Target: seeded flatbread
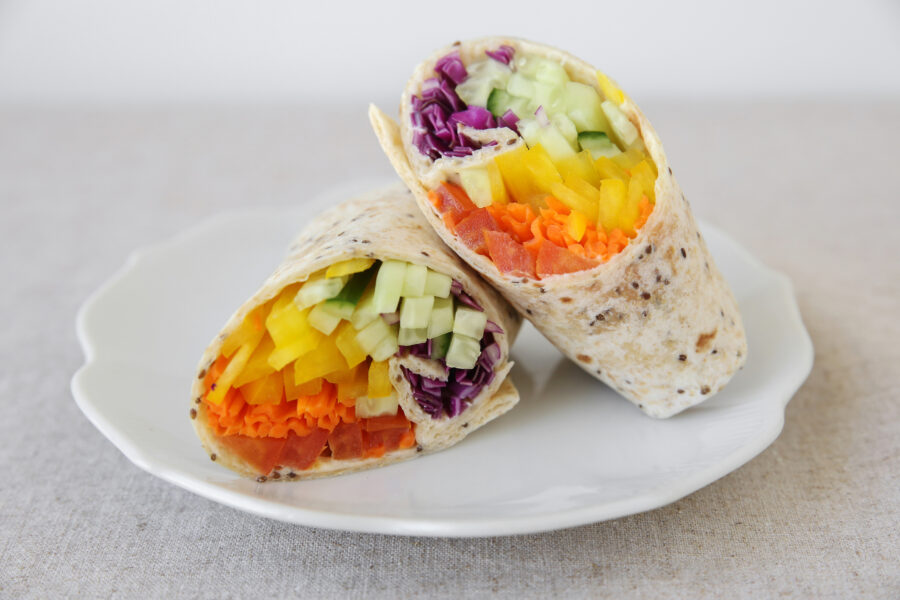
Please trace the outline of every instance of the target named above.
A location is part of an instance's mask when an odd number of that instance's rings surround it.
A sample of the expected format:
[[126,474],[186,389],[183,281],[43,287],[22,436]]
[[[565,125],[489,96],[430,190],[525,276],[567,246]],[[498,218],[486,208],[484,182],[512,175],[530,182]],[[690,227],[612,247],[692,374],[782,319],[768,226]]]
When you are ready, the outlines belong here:
[[517,51],[547,58],[561,63],[572,80],[592,86],[600,92],[595,68],[570,54],[539,44],[513,38],[491,37],[456,44],[439,50],[417,67],[403,92],[398,124],[375,106],[370,106],[369,117],[380,143],[398,174],[413,192],[418,205],[434,229],[451,248],[486,279],[569,358],[653,417],[669,417],[719,392],[746,360],[747,341],[735,298],[717,268],[700,233],[689,206],[674,177],[657,134],[639,108],[626,96],[621,109],[637,128],[660,173],[655,184],[656,205],[646,223],[622,252],[593,269],[535,280],[503,275],[488,258],[472,251],[447,229],[426,194],[462,168],[480,165],[520,145],[522,141],[509,137],[509,130],[487,130],[504,134],[496,145],[483,147],[468,157],[429,159],[413,145],[410,121],[412,95],[421,93],[423,82],[434,75],[435,61],[453,51],[459,51],[464,63],[484,57],[484,52],[507,44]]
[[408,189],[398,186],[373,192],[342,204],[316,217],[295,239],[282,263],[255,294],[238,309],[204,352],[192,389],[191,418],[206,452],[219,463],[243,475],[255,477],[259,475],[253,467],[225,447],[210,425],[203,395],[203,376],[219,354],[224,340],[239,326],[250,311],[278,295],[286,286],[307,280],[310,275],[335,263],[353,258],[397,259],[420,264],[450,276],[461,284],[464,291],[483,307],[489,319],[500,326],[504,333],[495,333],[494,338],[501,348],[501,357],[494,367],[495,377],[458,417],[434,419],[423,411],[412,396],[410,386],[400,369],[402,365],[416,373],[433,376],[434,365],[415,357],[393,357],[389,360],[391,382],[399,396],[399,403],[408,419],[415,424],[417,447],[387,453],[381,458],[335,460],[329,457],[319,457],[312,467],[304,471],[277,470],[267,476],[281,480],[327,476],[381,466],[447,448],[481,426],[511,409],[518,401],[519,395],[508,375],[513,363],[509,361],[509,349],[519,330],[521,318],[509,304],[445,246],[418,211]]

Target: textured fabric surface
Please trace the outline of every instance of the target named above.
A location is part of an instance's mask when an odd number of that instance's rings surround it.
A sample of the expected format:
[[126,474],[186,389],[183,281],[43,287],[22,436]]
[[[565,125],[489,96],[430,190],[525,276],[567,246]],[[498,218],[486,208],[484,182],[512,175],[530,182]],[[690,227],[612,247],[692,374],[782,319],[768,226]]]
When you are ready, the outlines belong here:
[[539,535],[469,540],[450,540],[351,534],[288,525],[245,514],[187,493],[134,467],[80,414],[68,391],[69,379],[83,359],[74,334],[74,312],[87,295],[119,267],[133,248],[165,238],[219,210],[262,204],[289,205],[348,177],[383,177],[392,174],[366,122],[365,109],[190,109],[98,111],[0,108],[0,315],[0,396],[4,412],[0,425],[0,597],[392,597],[598,597],[900,597],[900,235],[900,206],[892,175],[897,171],[900,102],[864,105],[683,105],[643,102],[697,215],[725,230],[767,264],[790,275],[795,284],[800,307],[817,352],[810,378],[788,406],[784,432],[768,450],[734,473],[670,506],[619,520]]

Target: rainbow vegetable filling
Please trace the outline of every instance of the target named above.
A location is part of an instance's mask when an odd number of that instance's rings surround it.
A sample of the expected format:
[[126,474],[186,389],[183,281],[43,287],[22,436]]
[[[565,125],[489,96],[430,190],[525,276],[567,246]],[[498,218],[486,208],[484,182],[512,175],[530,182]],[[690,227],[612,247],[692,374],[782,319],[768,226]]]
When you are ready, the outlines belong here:
[[622,251],[651,215],[655,202],[656,165],[649,155],[638,130],[622,110],[625,94],[598,70],[596,87],[571,80],[565,69],[555,61],[527,54],[517,55],[511,46],[502,46],[465,66],[457,51],[436,61],[435,77],[426,81],[419,96],[411,98],[413,143],[421,154],[432,160],[470,156],[479,149],[498,144],[480,131],[514,132],[513,148],[478,166],[458,170],[428,195],[447,228],[472,250],[489,258],[502,274],[538,278],[593,268]]
[[390,377],[389,358],[414,356],[432,362],[445,378],[427,377],[405,366],[400,367],[420,408],[434,419],[457,417],[494,377],[494,367],[502,356],[494,335],[503,330],[488,319],[482,308],[449,276],[410,262],[359,258],[341,262],[312,275],[305,283],[289,285],[275,298],[252,310],[222,344],[220,354],[204,374],[202,399],[209,424],[219,441],[264,476],[277,469],[304,470],[312,467],[321,456],[337,460],[369,458],[416,445],[415,427],[403,412]]

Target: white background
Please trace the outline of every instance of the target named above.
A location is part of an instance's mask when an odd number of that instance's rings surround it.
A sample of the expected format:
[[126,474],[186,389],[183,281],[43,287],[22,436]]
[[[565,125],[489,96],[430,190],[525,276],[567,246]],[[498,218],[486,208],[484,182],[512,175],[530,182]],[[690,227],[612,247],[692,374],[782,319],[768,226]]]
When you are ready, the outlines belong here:
[[517,35],[568,49],[611,74],[635,97],[768,99],[795,98],[825,100],[900,95],[900,0],[868,0],[853,2],[759,0],[745,3],[689,1],[545,2],[332,2],[208,0],[0,0],[0,101],[11,103],[262,103],[383,101],[395,97],[415,64],[430,51],[451,41],[494,33]]

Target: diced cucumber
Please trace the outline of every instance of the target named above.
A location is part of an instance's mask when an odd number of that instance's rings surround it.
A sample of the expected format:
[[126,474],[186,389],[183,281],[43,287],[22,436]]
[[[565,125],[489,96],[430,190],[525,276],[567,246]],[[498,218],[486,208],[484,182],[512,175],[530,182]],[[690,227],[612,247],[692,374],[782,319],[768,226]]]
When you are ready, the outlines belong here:
[[373,265],[364,271],[353,274],[347,283],[338,294],[333,298],[326,300],[322,303],[323,310],[343,319],[349,320],[368,285],[377,270],[377,266]]
[[342,318],[331,313],[324,309],[322,304],[317,304],[310,312],[308,316],[308,321],[310,325],[321,332],[326,335],[330,335],[340,322]]
[[480,340],[487,322],[487,316],[485,312],[476,310],[465,306],[460,306],[456,309],[453,327],[453,334],[462,334]]
[[446,333],[444,334],[432,339],[432,349],[431,358],[436,359],[445,358],[451,341],[452,335],[451,333]]
[[575,125],[564,113],[556,113],[551,116],[551,122],[560,132],[563,136],[573,147],[577,147],[578,139],[577,140],[578,133]]
[[356,306],[352,315],[349,319],[354,328],[358,331],[362,329],[374,320],[379,317],[380,313],[374,309],[374,289],[370,288],[365,293],[360,301]]
[[533,147],[540,143],[555,162],[575,155],[575,150],[558,129],[552,124],[545,126],[541,126],[536,119],[523,119],[517,124],[521,135],[529,147]]
[[395,354],[399,349],[397,336],[392,332],[380,342],[377,346],[370,354],[370,355],[374,361],[378,362],[386,360]]
[[428,269],[425,287],[424,294],[434,296],[437,298],[448,298],[450,294],[452,283],[452,278],[445,274]]
[[294,300],[297,307],[301,310],[310,306],[317,304],[323,300],[329,299],[338,295],[348,280],[350,276],[344,276],[332,278],[326,278],[320,275],[311,278],[305,282],[297,293]]
[[530,99],[534,98],[535,92],[534,81],[521,73],[513,73],[508,82],[506,88],[506,90],[509,94],[523,98]]
[[532,104],[543,107],[550,114],[554,114],[558,112],[564,112],[565,108],[565,104],[564,87],[560,86],[558,87],[543,83],[538,82],[534,84],[534,94],[532,97]]
[[417,264],[407,263],[401,295],[405,297],[415,297],[423,295],[427,273],[427,267]]
[[452,368],[469,369],[473,368],[477,362],[481,352],[479,340],[460,333],[454,333],[451,339],[445,360],[447,366]]
[[601,106],[611,126],[614,133],[625,146],[631,146],[638,137],[638,133],[637,129],[634,125],[621,110],[621,109],[609,100],[605,100]]
[[404,297],[402,300],[400,314],[400,327],[408,329],[426,328],[428,326],[434,302],[434,296],[423,296],[419,297]]
[[333,298],[322,302],[316,307],[340,319],[349,320],[354,312],[355,308],[355,304],[354,304]]
[[356,338],[358,343],[367,354],[371,355],[380,342],[391,335],[392,331],[391,326],[387,325],[382,319],[376,318],[358,332]]
[[477,207],[486,207],[492,205],[491,183],[489,174],[487,168],[483,167],[471,167],[462,170],[459,174],[461,184],[471,200]]
[[427,330],[425,327],[419,328],[405,328],[401,327],[399,330],[397,342],[400,346],[409,346],[426,342],[427,340]]
[[608,157],[612,157],[622,153],[619,149],[609,138],[606,133],[597,131],[586,131],[578,134],[578,141],[582,149],[589,151],[593,159],[595,160],[602,156]]
[[373,300],[375,310],[379,313],[389,313],[396,311],[404,285],[407,263],[403,261],[393,260],[386,260],[381,265],[377,274]]
[[456,87],[456,92],[467,105],[485,106],[491,92],[494,88],[504,89],[512,73],[510,67],[500,62],[490,59],[486,59],[470,63],[467,67],[467,78]]
[[494,116],[499,118],[505,114],[508,110],[512,110],[517,117],[521,117],[533,113],[533,110],[529,110],[530,103],[530,99],[515,96],[500,88],[492,90],[487,102],[486,107]]
[[364,396],[356,398],[355,407],[355,415],[359,418],[368,418],[387,415],[396,415],[399,405],[398,394],[392,393],[387,396],[376,398],[371,398]]
[[610,127],[602,108],[602,100],[596,90],[591,86],[576,82],[568,82],[564,90],[566,113],[575,125],[578,131],[609,131]]
[[436,338],[453,330],[454,316],[453,298],[448,297],[446,298],[436,298],[431,313],[427,331],[427,338]]
[[558,62],[545,58],[532,55],[519,55],[515,61],[517,72],[537,81],[557,87],[562,86],[570,80],[565,70]]

